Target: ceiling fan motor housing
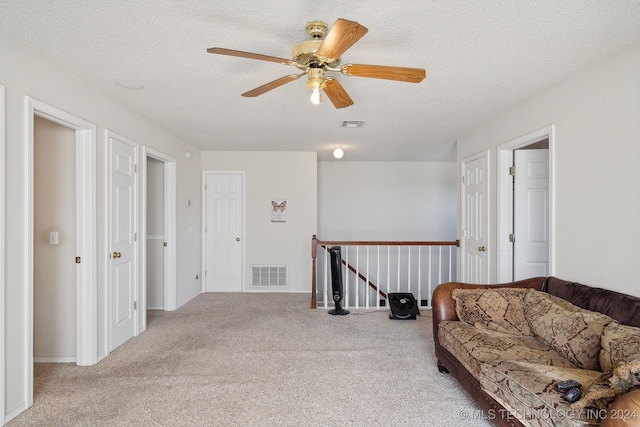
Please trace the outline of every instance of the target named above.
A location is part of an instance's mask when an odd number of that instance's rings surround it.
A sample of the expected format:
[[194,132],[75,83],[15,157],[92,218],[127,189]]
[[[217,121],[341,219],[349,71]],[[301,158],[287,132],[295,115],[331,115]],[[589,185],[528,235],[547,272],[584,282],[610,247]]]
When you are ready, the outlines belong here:
[[340,62],[339,58],[334,60],[330,63],[326,62],[324,58],[318,57],[317,52],[327,32],[328,28],[327,24],[321,21],[312,21],[307,23],[306,30],[313,40],[308,40],[301,43],[294,47],[292,57],[294,62],[305,67],[315,63],[321,66],[325,64],[333,68],[337,67]]
[[316,53],[318,49],[322,43],[322,39],[311,40],[305,41],[301,43],[294,47],[293,52],[293,61],[303,66],[308,66],[309,64],[318,60]]

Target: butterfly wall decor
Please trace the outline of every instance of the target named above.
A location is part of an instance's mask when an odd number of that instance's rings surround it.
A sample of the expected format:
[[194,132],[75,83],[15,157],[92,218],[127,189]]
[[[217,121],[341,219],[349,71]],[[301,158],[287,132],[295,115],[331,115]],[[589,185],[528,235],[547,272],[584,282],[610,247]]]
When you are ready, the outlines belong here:
[[286,222],[286,207],[287,203],[286,200],[278,199],[272,199],[271,204],[272,207],[271,212],[271,222]]

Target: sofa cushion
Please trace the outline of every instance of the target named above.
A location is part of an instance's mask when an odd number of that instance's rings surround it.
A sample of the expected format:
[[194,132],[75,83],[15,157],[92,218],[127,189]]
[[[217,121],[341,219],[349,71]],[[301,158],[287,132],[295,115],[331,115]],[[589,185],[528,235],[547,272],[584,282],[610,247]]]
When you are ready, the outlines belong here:
[[616,364],[612,370],[603,374],[583,390],[583,395],[581,399],[572,404],[572,409],[579,410],[585,408],[606,409],[610,403],[614,401],[616,397],[640,386],[640,355],[637,355],[630,360],[621,361]]
[[614,320],[603,314],[582,309],[552,295],[530,289],[526,294],[524,300],[524,314],[534,335],[538,337],[561,354],[581,368],[593,370],[600,370],[600,354],[601,338],[604,327]]
[[559,297],[581,308],[602,313],[611,317],[622,324],[636,327],[640,327],[640,297],[625,294],[607,289],[590,286],[563,280],[553,277],[548,277],[543,286],[542,290],[548,293]]
[[500,288],[496,289],[456,289],[452,291],[452,296],[456,303],[456,312],[460,320],[475,326],[496,331],[524,335],[532,335],[530,328],[524,314],[524,297],[527,289],[509,288]]
[[601,349],[599,357],[601,366],[603,372],[607,372],[611,370],[614,365],[621,361],[629,360],[640,353],[640,328],[622,325],[616,322],[612,322],[605,327],[601,340]]
[[438,336],[440,344],[455,357],[459,360],[464,367],[477,379],[479,379],[481,363],[490,361],[511,360],[521,360],[556,366],[575,367],[572,363],[546,344],[534,336],[507,334],[484,329],[479,329],[466,323],[458,321],[443,321],[438,326]]
[[567,426],[596,425],[600,422],[592,416],[596,412],[573,410],[562,398],[562,393],[555,391],[553,387],[556,382],[573,378],[584,385],[588,385],[601,375],[601,372],[583,369],[548,366],[519,361],[502,361],[482,364],[480,382],[484,391],[491,396],[507,410],[513,417],[528,426]]

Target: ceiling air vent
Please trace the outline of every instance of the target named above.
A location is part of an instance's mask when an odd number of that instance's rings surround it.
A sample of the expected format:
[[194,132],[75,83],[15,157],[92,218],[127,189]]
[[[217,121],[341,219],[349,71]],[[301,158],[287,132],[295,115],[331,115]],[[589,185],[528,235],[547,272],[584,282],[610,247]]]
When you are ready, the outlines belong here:
[[360,120],[345,120],[341,122],[341,127],[348,128],[359,128],[364,126],[365,122],[366,121]]
[[288,270],[286,265],[252,265],[252,287],[257,287],[264,288],[268,287],[273,288],[282,288],[288,286]]

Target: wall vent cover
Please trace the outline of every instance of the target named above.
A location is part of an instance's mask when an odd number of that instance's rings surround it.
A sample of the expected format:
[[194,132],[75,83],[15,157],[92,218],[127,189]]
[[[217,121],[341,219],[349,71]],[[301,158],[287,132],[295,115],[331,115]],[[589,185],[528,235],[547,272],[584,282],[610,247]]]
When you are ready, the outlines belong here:
[[350,128],[359,128],[364,126],[365,122],[366,121],[360,120],[345,120],[341,122],[341,127]]
[[288,286],[288,269],[286,265],[252,265],[252,287],[258,287],[263,288],[267,287],[274,288],[282,288]]

